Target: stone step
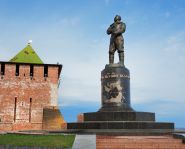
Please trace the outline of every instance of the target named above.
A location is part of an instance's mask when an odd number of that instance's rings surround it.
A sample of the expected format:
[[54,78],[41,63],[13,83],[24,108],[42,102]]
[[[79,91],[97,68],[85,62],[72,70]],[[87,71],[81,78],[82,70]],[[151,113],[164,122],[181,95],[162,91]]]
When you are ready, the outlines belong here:
[[92,112],[90,113],[84,113],[83,116],[83,120],[86,121],[155,121],[155,115],[154,113],[146,112]]
[[106,122],[85,122],[71,123],[67,123],[67,129],[174,129],[174,125],[173,123],[157,122],[129,122],[131,121],[125,122],[118,122],[108,121]]
[[96,149],[96,135],[91,135],[93,134],[89,135],[81,135],[77,134],[75,138],[75,141],[74,141],[72,149]]

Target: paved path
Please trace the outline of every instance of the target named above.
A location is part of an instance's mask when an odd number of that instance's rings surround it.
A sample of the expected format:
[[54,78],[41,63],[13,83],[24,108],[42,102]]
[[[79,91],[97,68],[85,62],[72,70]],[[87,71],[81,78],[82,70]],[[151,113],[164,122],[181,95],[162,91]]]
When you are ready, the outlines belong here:
[[2,131],[0,129],[0,134],[6,134],[8,132]]
[[76,135],[74,143],[72,149],[96,149],[96,135]]

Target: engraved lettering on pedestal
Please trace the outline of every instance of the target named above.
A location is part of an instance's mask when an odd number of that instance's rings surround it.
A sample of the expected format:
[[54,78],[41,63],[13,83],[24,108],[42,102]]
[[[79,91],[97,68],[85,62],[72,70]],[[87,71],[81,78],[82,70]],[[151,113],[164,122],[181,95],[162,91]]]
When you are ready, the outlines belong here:
[[121,74],[117,74],[111,73],[113,74],[108,74],[101,77],[101,79],[115,78],[126,78],[130,79],[130,76],[128,75]]

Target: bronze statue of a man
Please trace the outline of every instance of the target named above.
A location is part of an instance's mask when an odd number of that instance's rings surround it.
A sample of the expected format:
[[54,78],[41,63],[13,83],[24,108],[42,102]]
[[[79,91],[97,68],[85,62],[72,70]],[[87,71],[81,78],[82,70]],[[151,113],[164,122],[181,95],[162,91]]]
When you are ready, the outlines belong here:
[[124,65],[124,39],[122,35],[122,33],[124,33],[126,29],[126,24],[122,22],[121,21],[121,16],[117,15],[116,15],[114,19],[114,23],[110,25],[110,26],[107,30],[107,34],[109,35],[111,34],[109,49],[109,64],[113,64],[114,62],[114,54],[117,49],[119,56],[119,63],[123,65]]

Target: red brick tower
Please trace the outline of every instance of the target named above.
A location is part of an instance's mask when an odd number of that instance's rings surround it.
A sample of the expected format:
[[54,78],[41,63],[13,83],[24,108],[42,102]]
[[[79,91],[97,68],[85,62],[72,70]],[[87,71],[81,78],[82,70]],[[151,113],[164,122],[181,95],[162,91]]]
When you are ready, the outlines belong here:
[[65,122],[58,108],[58,89],[59,79],[62,67],[62,65],[56,64],[44,64],[32,48],[30,44],[29,44],[13,58],[8,62],[0,61],[0,130],[28,130],[57,129],[61,129],[65,127]]

